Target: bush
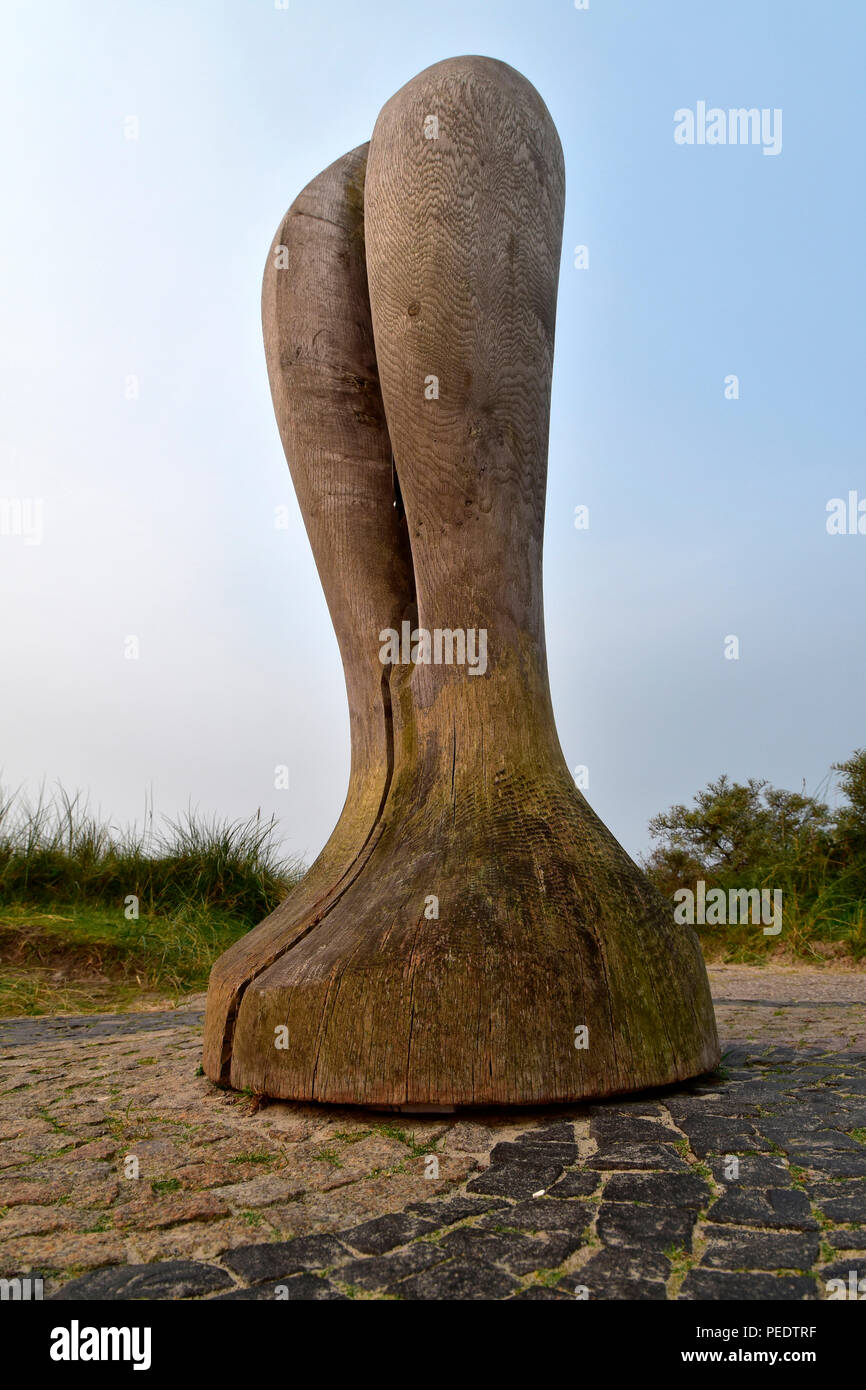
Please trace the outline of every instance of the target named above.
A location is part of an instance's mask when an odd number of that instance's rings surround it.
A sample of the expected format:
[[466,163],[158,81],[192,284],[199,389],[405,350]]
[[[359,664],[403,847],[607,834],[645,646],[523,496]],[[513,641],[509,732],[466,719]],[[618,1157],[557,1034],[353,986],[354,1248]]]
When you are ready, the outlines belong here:
[[848,803],[837,814],[835,832],[837,852],[840,863],[848,869],[862,891],[866,892],[866,750],[857,750],[847,761],[833,765],[833,770],[840,774],[839,786]]
[[718,941],[725,940],[731,958],[747,958],[783,946],[801,955],[828,955],[827,942],[858,958],[866,953],[866,751],[858,749],[847,761],[833,765],[844,802],[834,810],[818,796],[778,789],[763,780],[751,779],[746,784],[731,782],[725,774],[697,793],[690,808],[679,803],[651,819],[649,829],[655,844],[643,864],[650,878],[667,898],[680,888],[694,888],[700,878],[711,888],[780,888],[784,896],[784,940],[768,942],[751,926],[714,929]]

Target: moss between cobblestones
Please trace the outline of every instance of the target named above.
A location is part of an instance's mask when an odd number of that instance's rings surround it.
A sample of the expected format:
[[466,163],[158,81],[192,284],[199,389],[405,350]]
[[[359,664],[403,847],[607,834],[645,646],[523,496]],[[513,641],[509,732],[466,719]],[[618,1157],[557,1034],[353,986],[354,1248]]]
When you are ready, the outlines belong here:
[[706,1240],[697,1235],[693,1234],[693,1247],[691,1253],[683,1248],[670,1247],[662,1251],[670,1261],[672,1268],[666,1283],[666,1296],[668,1300],[673,1300],[678,1297],[681,1287],[688,1273],[699,1264],[707,1244]]

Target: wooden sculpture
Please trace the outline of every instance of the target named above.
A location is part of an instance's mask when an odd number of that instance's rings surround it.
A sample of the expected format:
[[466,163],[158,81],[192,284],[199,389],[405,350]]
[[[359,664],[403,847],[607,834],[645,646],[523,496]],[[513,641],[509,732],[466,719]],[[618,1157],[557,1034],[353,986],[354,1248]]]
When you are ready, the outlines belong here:
[[277,1097],[412,1107],[568,1101],[670,1083],[714,1068],[719,1052],[706,972],[695,933],[682,925],[576,790],[558,743],[548,685],[542,603],[542,548],[555,313],[564,203],[564,163],[555,127],[535,88],[508,65],[480,56],[438,62],[408,83],[383,107],[370,142],[335,162],[302,192],[283,219],[268,258],[263,291],[264,340],[277,421],[342,653],[350,711],[351,777],[343,813],[320,857],[275,912],[221,957],[210,975],[204,1067],[212,1079]]

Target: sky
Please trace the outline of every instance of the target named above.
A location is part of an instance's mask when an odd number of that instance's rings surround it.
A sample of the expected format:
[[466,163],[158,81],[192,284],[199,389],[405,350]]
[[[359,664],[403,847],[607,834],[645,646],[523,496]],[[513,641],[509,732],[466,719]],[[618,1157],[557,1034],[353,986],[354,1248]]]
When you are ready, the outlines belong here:
[[[83,791],[117,825],[140,818],[148,794],[158,814],[276,815],[286,852],[312,859],[338,819],[349,775],[348,717],[340,657],[273,418],[261,339],[259,284],[269,244],[286,208],[313,175],[368,138],[381,105],[418,71],[445,57],[478,52],[512,63],[538,88],[558,128],[566,159],[567,197],[551,422],[544,576],[551,691],[568,765],[587,768],[589,801],[633,856],[648,850],[648,818],[722,774],[816,791],[833,763],[866,744],[864,317],[862,78],[866,6],[801,0],[588,0],[404,3],[93,0],[4,4],[0,14],[0,285],[0,773],[6,788],[56,783]],[[780,145],[677,143],[674,132],[697,107],[775,111]],[[828,502],[863,500],[863,534],[828,534]],[[275,787],[276,767],[288,767],[288,788]],[[588,528],[575,527],[576,507],[588,508]]]

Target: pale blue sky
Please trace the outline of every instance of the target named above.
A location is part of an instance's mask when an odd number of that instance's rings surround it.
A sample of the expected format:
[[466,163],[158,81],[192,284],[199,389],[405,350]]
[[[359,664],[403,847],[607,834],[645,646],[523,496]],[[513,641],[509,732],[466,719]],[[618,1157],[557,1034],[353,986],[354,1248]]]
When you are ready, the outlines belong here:
[[[269,241],[287,205],[317,171],[368,137],[380,105],[417,71],[446,56],[481,52],[516,65],[538,88],[560,129],[568,183],[550,454],[544,585],[551,679],[561,741],[570,765],[589,765],[591,803],[633,854],[647,847],[647,818],[723,771],[814,789],[833,760],[864,744],[866,536],[828,536],[827,500],[866,488],[864,457],[863,61],[866,7],[852,1],[591,0],[585,13],[568,0],[437,3],[186,3],[6,3],[0,18],[0,126],[3,146],[0,497],[43,499],[43,543],[0,534],[2,767],[6,784],[62,778],[120,821],[135,818],[151,785],[157,811],[277,812],[289,850],[313,856],[341,809],[348,771],[348,721],[338,652],[273,421],[261,343],[259,285]],[[754,147],[676,146],[673,113],[697,104],[782,108],[783,149],[775,158]],[[290,766],[290,790],[274,790],[273,767]],[[590,506],[590,530],[574,530],[574,506]],[[290,529],[274,530],[274,507],[289,503]],[[740,637],[740,661],[724,660],[725,635]],[[573,268],[575,244],[590,246],[590,269]],[[124,637],[139,636],[140,660],[123,660]],[[740,400],[724,399],[726,374],[740,376]],[[124,399],[127,375],[140,378],[140,399]],[[124,139],[125,117],[139,118],[139,140]]]

